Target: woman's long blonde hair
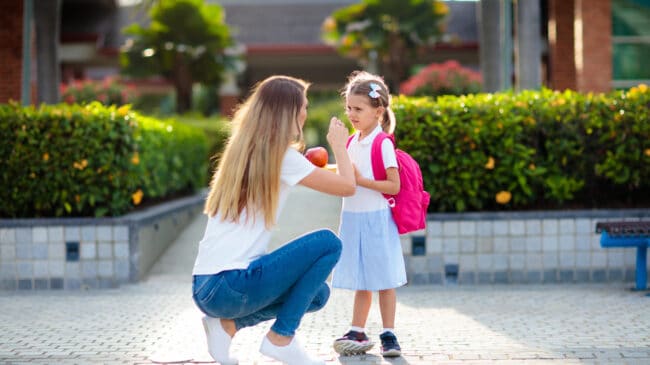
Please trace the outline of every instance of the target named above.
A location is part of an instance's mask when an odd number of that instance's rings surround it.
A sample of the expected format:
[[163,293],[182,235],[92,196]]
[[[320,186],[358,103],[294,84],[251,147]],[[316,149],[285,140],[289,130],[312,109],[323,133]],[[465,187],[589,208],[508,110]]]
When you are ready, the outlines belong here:
[[304,102],[309,84],[302,80],[286,76],[272,76],[257,84],[248,98],[237,110],[233,118],[233,133],[226,146],[210,184],[210,191],[203,211],[212,218],[219,212],[223,221],[239,222],[241,213],[246,209],[247,219],[254,219],[257,214],[262,213],[267,229],[275,224],[279,197],[280,177],[283,158],[287,150],[293,143],[302,147],[302,129],[299,124],[298,117]]

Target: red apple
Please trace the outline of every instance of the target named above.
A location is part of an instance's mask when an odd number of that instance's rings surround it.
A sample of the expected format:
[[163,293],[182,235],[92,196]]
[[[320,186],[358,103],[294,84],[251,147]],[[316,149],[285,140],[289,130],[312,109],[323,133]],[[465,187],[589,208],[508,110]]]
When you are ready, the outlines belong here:
[[322,168],[326,166],[328,162],[328,154],[327,150],[323,147],[317,146],[319,147],[313,147],[306,150],[305,155],[306,158],[315,165]]

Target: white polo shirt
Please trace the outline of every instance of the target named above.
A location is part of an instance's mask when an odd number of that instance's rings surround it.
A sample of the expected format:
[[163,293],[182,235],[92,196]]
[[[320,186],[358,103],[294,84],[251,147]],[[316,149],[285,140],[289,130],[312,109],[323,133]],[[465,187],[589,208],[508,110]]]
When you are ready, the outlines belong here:
[[[372,169],[371,155],[372,143],[377,136],[382,130],[380,124],[365,138],[359,142],[359,132],[355,133],[348,147],[348,153],[352,162],[364,178],[375,179]],[[346,211],[361,212],[389,209],[387,201],[381,193],[361,186],[357,186],[354,196],[343,198],[342,210]],[[382,143],[381,147],[384,166],[387,169],[391,167],[398,167],[395,151],[392,141],[385,139]]]
[[[263,215],[258,213],[255,217],[247,222],[247,211],[243,210],[239,223],[221,221],[220,214],[209,218],[203,238],[199,243],[198,253],[193,270],[193,275],[202,275],[215,274],[225,270],[244,269],[253,261],[266,253],[271,234],[271,231],[266,228]],[[289,148],[285,154],[282,165],[280,193],[276,217],[279,217],[291,187],[294,186],[311,173],[316,167],[294,148]]]

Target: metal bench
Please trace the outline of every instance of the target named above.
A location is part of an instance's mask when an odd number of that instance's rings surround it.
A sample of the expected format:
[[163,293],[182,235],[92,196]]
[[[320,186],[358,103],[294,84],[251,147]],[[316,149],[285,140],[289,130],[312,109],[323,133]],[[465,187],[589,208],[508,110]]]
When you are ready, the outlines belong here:
[[647,283],[647,250],[650,245],[650,221],[616,221],[612,222],[598,222],[596,225],[596,232],[601,234],[600,244],[602,248],[615,247],[637,247],[636,260],[636,275],[635,273],[636,285],[634,290],[645,290]]

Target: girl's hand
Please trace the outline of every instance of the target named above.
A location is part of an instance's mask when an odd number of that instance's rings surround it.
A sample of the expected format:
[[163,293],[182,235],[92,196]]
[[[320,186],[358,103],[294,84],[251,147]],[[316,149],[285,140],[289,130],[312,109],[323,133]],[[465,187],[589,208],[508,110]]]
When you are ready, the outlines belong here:
[[352,164],[353,168],[355,177],[355,182],[356,180],[357,185],[360,185],[361,181],[362,181],[363,177],[357,168],[356,165]]
[[339,119],[333,116],[330,121],[329,130],[327,136],[328,143],[332,146],[333,149],[343,147],[344,149],[349,136],[349,132],[347,128],[343,122]]

